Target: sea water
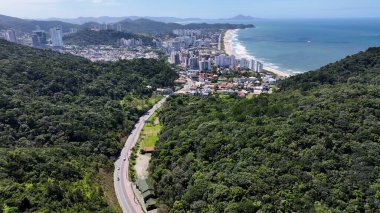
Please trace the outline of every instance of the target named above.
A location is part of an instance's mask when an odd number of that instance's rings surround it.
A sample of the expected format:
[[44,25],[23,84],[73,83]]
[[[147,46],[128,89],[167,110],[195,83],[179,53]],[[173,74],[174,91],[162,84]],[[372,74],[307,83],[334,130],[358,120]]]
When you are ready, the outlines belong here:
[[348,19],[330,20],[324,19],[322,20],[256,20],[253,24],[257,27],[238,31],[232,38],[232,44],[235,53],[241,57],[254,58],[261,61],[267,66],[292,74],[314,70],[322,66],[336,61],[353,54],[364,51],[370,47],[380,46],[380,19]]

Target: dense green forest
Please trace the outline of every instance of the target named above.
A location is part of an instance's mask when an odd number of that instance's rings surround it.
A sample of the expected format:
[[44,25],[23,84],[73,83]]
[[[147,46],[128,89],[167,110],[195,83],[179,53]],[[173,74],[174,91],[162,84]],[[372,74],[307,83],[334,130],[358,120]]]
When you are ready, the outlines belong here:
[[176,96],[169,99],[159,116],[164,126],[150,166],[151,177],[161,204],[161,212],[262,212],[380,212],[380,204],[380,48],[371,48],[366,52],[355,55],[333,64],[328,65],[316,71],[292,77],[280,83],[282,91],[272,95],[264,95],[251,99],[240,99],[235,97],[223,98],[213,97],[207,98]]
[[65,36],[64,39],[65,44],[70,45],[86,46],[91,45],[117,45],[120,40],[120,39],[124,38],[125,39],[142,39],[144,45],[151,45],[152,43],[153,38],[146,36],[129,33],[124,32],[120,32],[112,30],[92,31],[94,30],[81,30],[79,32]]
[[[152,92],[156,87],[171,86],[177,75],[164,61],[149,60],[145,59],[110,63],[93,63],[83,58],[56,53],[48,50],[40,50],[12,44],[0,39],[0,207],[0,211],[13,212],[109,212],[118,211],[118,206],[113,189],[113,163],[123,145],[119,140],[132,129],[135,122],[152,104]],[[147,89],[148,84],[154,89]]]

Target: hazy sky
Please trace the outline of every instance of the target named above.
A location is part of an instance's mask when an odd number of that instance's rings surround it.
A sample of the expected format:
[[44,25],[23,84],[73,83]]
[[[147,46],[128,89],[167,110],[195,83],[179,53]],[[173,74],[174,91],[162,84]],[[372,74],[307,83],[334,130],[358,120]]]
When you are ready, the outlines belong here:
[[70,18],[82,16],[129,16],[133,15],[142,16],[163,16],[186,17],[215,18],[224,18],[242,14],[265,18],[320,18],[324,17],[328,18],[363,17],[380,17],[380,0],[0,0],[0,14],[26,18],[44,18],[55,17]]

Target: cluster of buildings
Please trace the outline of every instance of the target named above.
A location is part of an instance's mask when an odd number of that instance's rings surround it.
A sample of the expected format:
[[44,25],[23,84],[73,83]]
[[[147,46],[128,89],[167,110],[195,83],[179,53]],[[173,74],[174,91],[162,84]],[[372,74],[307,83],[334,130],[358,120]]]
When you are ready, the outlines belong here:
[[263,65],[261,62],[254,60],[249,60],[244,58],[238,59],[234,56],[227,56],[221,49],[222,36],[223,32],[222,31],[208,30],[191,30],[181,29],[172,31],[174,32],[172,33],[179,36],[177,37],[166,41],[166,51],[169,56],[169,62],[173,64],[179,65],[186,69],[204,71],[210,71],[214,69],[219,70],[223,68],[231,68],[248,69],[254,72],[263,72]]
[[125,48],[116,48],[112,46],[104,45],[98,45],[83,47],[72,45],[66,45],[64,50],[58,50],[64,53],[68,53],[86,58],[92,61],[111,61],[126,60],[130,60],[138,58],[157,59],[159,58],[159,55],[155,52],[153,50],[141,47],[137,47],[137,48],[133,50],[129,50]]
[[221,55],[215,56],[214,64],[218,67],[229,67],[233,66],[238,67],[245,69],[250,69],[251,71],[258,72],[262,72],[263,70],[263,64],[260,62],[252,59],[250,60],[245,59],[245,58],[238,59],[237,60],[235,56],[229,56],[222,54]]
[[178,84],[190,84],[187,82],[191,81],[192,83],[179,93],[186,94],[194,96],[208,96],[217,94],[228,95],[232,95],[234,94],[240,97],[255,96],[265,93],[271,94],[276,88],[275,86],[276,80],[271,74],[263,72],[247,77],[243,75],[236,75],[229,78],[222,74],[217,74],[205,73],[193,70],[182,73],[181,77],[175,82]]
[[201,30],[193,29],[175,29],[174,31],[173,29],[173,34],[179,36],[198,36],[202,34],[202,31]]
[[143,46],[143,41],[140,39],[133,39],[135,38],[130,39],[126,39],[122,38],[120,41],[121,46],[125,48],[135,48],[141,46]]
[[[50,34],[50,47],[54,48],[55,49],[61,49],[64,47],[63,38],[63,31],[61,27],[54,27],[49,30]],[[48,48],[49,46],[49,44],[47,34],[44,30],[38,29],[32,32],[32,43],[33,47],[40,48]]]
[[114,30],[119,32],[123,31],[123,26],[121,24],[117,23],[118,24],[110,23],[105,23],[101,24],[94,24],[91,28],[91,30],[97,31],[106,30]]

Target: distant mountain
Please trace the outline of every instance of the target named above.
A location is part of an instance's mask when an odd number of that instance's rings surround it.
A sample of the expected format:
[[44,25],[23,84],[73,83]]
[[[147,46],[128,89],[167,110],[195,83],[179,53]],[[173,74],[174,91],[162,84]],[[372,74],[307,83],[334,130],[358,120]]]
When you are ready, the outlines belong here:
[[214,23],[220,21],[249,21],[257,19],[257,18],[250,16],[239,15],[231,18],[219,19],[210,19],[192,18],[188,18],[166,17],[162,17],[140,16],[135,16],[113,17],[106,16],[98,17],[80,17],[71,19],[67,19],[55,18],[45,19],[48,21],[61,21],[70,23],[75,24],[84,24],[88,22],[105,23],[116,23],[126,19],[134,20],[143,19],[147,19],[155,21],[163,22],[168,23],[188,23],[192,22],[201,23],[199,22]]
[[46,19],[46,21],[61,21],[69,23],[81,25],[87,23],[91,22],[96,23],[114,23],[119,22],[128,18],[130,17],[115,17],[103,16],[101,17],[81,17],[70,19],[54,18]]
[[79,26],[77,25],[60,21],[41,21],[25,19],[22,19],[8,16],[0,15],[0,29],[5,29],[12,28],[17,31],[20,32],[25,33],[29,33],[36,29],[38,25],[42,30],[48,30],[53,27],[60,26],[63,28],[64,32],[68,32],[71,28],[75,28]]
[[247,21],[256,20],[257,18],[250,16],[239,15],[234,17],[233,17],[229,19],[226,20],[242,20]]
[[137,20],[127,19],[117,23],[122,25],[122,28],[129,32],[137,33],[158,34],[171,33],[175,29],[213,29],[217,30],[222,29],[238,29],[253,28],[255,25],[233,24],[226,23],[224,24],[216,24],[198,23],[184,24],[186,25],[175,23],[167,23],[155,21],[148,19],[138,19]]
[[[183,19],[171,17],[166,17],[156,18],[152,17],[148,18],[141,18],[134,16],[126,19],[110,17],[88,18],[78,18],[76,23],[87,22],[80,25],[81,24],[68,23],[61,20],[33,20],[23,19],[0,15],[0,29],[5,29],[12,28],[19,32],[26,33],[30,33],[39,26],[43,30],[48,30],[53,27],[57,26],[61,26],[64,32],[69,32],[71,27],[80,30],[95,28],[98,29],[104,29],[100,22],[104,23],[107,19],[110,22],[115,20],[117,24],[121,24],[123,31],[134,33],[157,34],[165,34],[170,33],[175,29],[241,29],[254,27],[254,25],[234,24],[235,23],[241,23],[235,20],[240,19],[244,19],[246,20],[252,17],[240,16],[234,17],[232,21],[224,20],[207,21],[200,19],[192,19],[194,18]],[[182,22],[182,24],[176,23],[174,22]],[[222,24],[219,22],[225,22]],[[156,19],[158,20],[151,20]]]

